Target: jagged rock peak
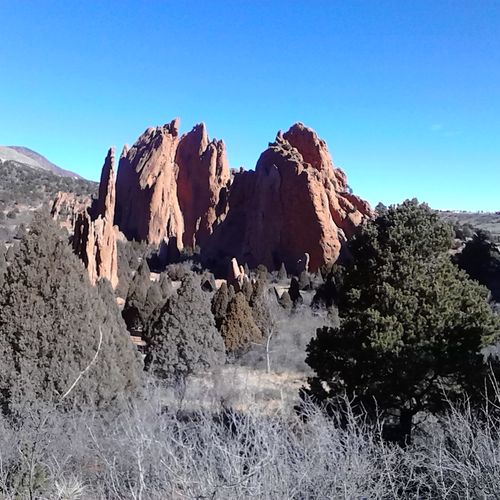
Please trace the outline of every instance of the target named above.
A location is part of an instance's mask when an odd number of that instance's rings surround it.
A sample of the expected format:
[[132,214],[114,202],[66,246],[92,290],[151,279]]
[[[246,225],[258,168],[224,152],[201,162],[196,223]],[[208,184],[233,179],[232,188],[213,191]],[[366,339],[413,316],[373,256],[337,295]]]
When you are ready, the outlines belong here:
[[326,142],[319,137],[314,130],[306,126],[302,123],[298,122],[293,125],[287,132],[282,135],[283,139],[289,142],[302,156],[304,162],[311,164],[316,170],[333,169],[333,162],[328,150]]
[[175,156],[179,140],[179,128],[180,120],[176,118],[164,126],[147,129],[120,160],[117,176],[116,193],[117,198],[115,220],[127,238],[158,244],[165,238],[177,238],[178,250],[182,249],[182,242],[179,238],[183,232],[183,222],[176,195],[177,166],[175,164]]
[[107,278],[115,289],[118,281],[117,228],[114,227],[113,222],[115,210],[115,198],[114,147],[108,151],[102,170],[98,197],[91,208],[78,214],[74,225],[73,246],[75,253],[81,258],[85,265],[91,282],[95,284],[100,278]]
[[102,168],[99,186],[99,190],[94,217],[97,218],[100,214],[103,218],[108,217],[112,222],[114,218],[115,202],[115,175],[114,171],[115,159],[115,148],[111,147],[108,151],[104,164]]
[[222,192],[225,190],[230,179],[230,171],[224,142],[215,140],[210,141],[206,127],[204,123],[200,123],[181,138],[176,154],[176,163],[178,167],[177,192],[179,203],[184,220],[183,244],[193,248],[197,245],[203,245],[213,231],[214,227],[224,215],[224,210],[217,210]]
[[202,257],[206,265],[214,267],[222,259],[236,258],[240,262],[255,268],[258,264],[264,264],[270,269],[278,269],[282,262],[293,272],[300,268],[305,254],[309,255],[310,270],[315,271],[324,264],[335,262],[339,255],[341,246],[365,217],[371,216],[371,209],[367,203],[348,193],[345,173],[334,166],[325,142],[311,129],[298,122],[285,133],[278,132],[276,139],[260,157],[254,172],[236,173],[229,192],[227,215],[202,252]]

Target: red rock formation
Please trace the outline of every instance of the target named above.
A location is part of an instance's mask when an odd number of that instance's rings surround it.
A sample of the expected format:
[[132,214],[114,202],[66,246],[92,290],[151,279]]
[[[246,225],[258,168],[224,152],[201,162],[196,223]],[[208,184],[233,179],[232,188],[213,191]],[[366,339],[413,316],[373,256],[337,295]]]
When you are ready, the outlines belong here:
[[116,191],[117,197],[115,222],[128,239],[136,239],[157,245],[165,238],[177,238],[177,248],[182,249],[183,220],[176,193],[177,168],[175,158],[178,142],[179,119],[176,119],[162,127],[148,128],[130,149],[125,148],[120,159],[117,177]]
[[117,228],[113,226],[115,207],[114,149],[110,149],[107,156],[102,170],[99,191],[99,196],[91,208],[80,213],[75,223],[73,239],[73,248],[83,261],[87,269],[91,281],[94,285],[100,278],[107,278],[115,289],[118,283]]
[[213,227],[223,214],[223,209],[219,205],[221,190],[225,190],[230,179],[230,174],[224,142],[215,140],[209,141],[205,125],[203,123],[196,126],[181,138],[176,152],[176,163],[179,169],[177,181],[177,193],[180,207],[184,220],[183,244],[193,248],[197,245],[203,246],[213,231]]
[[372,215],[368,204],[349,193],[344,172],[334,167],[325,142],[318,138],[314,131],[299,123],[284,134],[278,133],[276,140],[261,156],[254,171],[236,174],[228,199],[229,210],[225,219],[215,231],[202,253],[206,265],[215,265],[222,259],[236,257],[239,262],[247,262],[252,268],[262,263],[270,269],[277,269],[283,261],[287,269],[296,270],[305,253],[309,255],[309,267],[313,272],[326,262],[334,262],[338,257],[342,243],[365,217]]
[[117,207],[115,221],[128,239],[136,239],[156,245],[167,243],[172,252],[172,241],[179,251],[185,246],[203,245],[223,216],[226,205],[220,201],[224,196],[230,177],[224,142],[215,140],[210,141],[204,124],[196,125],[192,131],[179,138],[179,121],[175,120],[162,127],[150,128],[141,136],[130,150],[124,150],[119,165],[117,181]]
[[51,208],[51,215],[54,220],[58,222],[60,226],[71,232],[73,231],[75,223],[79,214],[87,210],[91,206],[92,200],[90,196],[78,196],[73,193],[63,192],[61,191],[57,193]]

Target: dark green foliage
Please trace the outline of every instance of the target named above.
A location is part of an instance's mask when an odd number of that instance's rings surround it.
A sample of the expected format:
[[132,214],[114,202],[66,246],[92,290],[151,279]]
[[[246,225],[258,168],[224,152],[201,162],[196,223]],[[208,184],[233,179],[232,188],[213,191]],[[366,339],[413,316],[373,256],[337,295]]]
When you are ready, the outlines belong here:
[[254,293],[254,290],[252,284],[249,279],[245,279],[242,284],[241,291],[245,297],[247,301],[250,301],[253,293]]
[[299,276],[298,282],[300,290],[302,290],[306,291],[311,289],[312,287],[311,277],[307,271],[302,271]]
[[456,238],[460,240],[465,241],[473,237],[475,233],[474,234],[474,229],[471,224],[466,223],[462,224],[457,221],[453,224],[453,229],[455,237]]
[[92,287],[80,261],[72,252],[66,239],[48,216],[36,215],[30,230],[17,248],[13,258],[4,274],[4,283],[0,291],[0,350],[2,357],[0,368],[0,395],[4,406],[39,399],[59,403],[82,371],[92,364],[65,400],[64,403],[108,405],[125,398],[138,387],[140,380],[140,361],[119,316],[112,292],[106,285],[101,285],[101,298],[96,287]]
[[261,279],[259,280],[267,281],[268,279],[268,274],[269,276],[268,270],[266,266],[262,264],[259,264],[256,269],[256,276],[258,280]]
[[288,277],[285,265],[286,264],[282,263],[280,268],[278,272],[278,276],[277,276],[279,281],[285,281]]
[[128,329],[134,335],[142,336],[148,324],[156,319],[157,314],[168,298],[173,292],[171,281],[166,273],[162,274],[159,281],[152,281],[150,277],[151,276],[147,262],[144,260],[140,265],[130,285],[129,290],[122,314]]
[[190,261],[185,261],[183,262],[171,264],[167,266],[166,271],[173,282],[174,281],[180,281],[184,279],[188,275],[192,273],[193,263]]
[[177,294],[168,298],[157,319],[148,326],[147,334],[146,361],[146,369],[155,375],[170,382],[183,379],[191,373],[219,365],[224,363],[225,357],[224,343],[220,334],[216,328],[214,318],[211,312],[209,295],[201,290],[199,277],[188,273],[183,280]]
[[252,294],[250,298],[249,303],[255,323],[261,332],[266,335],[272,324],[272,316],[270,308],[270,302],[276,300],[274,294],[269,295],[266,280],[265,281],[262,276],[254,282]]
[[324,282],[317,287],[312,302],[312,306],[316,308],[325,308],[329,309],[337,303],[339,291],[342,286],[344,268],[336,264],[330,267],[329,273],[325,275]]
[[298,281],[297,278],[293,277],[288,291],[289,296],[294,306],[295,307],[302,304],[303,300],[302,296],[300,292],[300,286]]
[[375,210],[378,216],[383,215],[386,213],[387,213],[388,208],[387,207],[384,203],[380,202],[375,206]]
[[227,308],[230,300],[228,288],[225,280],[213,296],[211,306],[211,310],[214,316],[216,327],[220,330],[221,325],[224,318],[226,314]]
[[167,298],[171,295],[172,295],[173,291],[172,283],[167,273],[163,272],[162,274],[161,272],[159,283],[163,299],[165,300]]
[[253,342],[258,342],[262,341],[262,334],[255,322],[249,305],[246,299],[242,293],[238,291],[228,304],[226,313],[221,324],[221,332],[227,352],[236,355],[240,355],[248,351],[251,347]]
[[151,285],[150,276],[150,272],[146,260],[143,259],[130,284],[125,304],[122,313],[124,319],[128,329],[132,333],[140,335],[144,328],[150,313],[156,305],[148,307],[146,305],[148,294]]
[[398,437],[403,441],[409,440],[413,416],[420,411],[440,412],[446,407],[442,390],[452,402],[467,394],[473,400],[480,397],[488,374],[488,368],[480,351],[498,338],[500,326],[485,300],[486,290],[470,280],[452,264],[447,253],[451,243],[451,228],[425,205],[420,205],[414,200],[391,208],[364,227],[348,246],[354,260],[346,270],[344,282],[339,295],[341,325],[339,329],[321,328],[308,347],[307,361],[317,374],[311,381],[310,394],[321,400],[330,400],[336,406],[344,393],[358,406],[375,415],[376,410],[389,414],[399,414]]
[[462,269],[473,279],[484,285],[491,291],[493,300],[500,302],[500,252],[495,244],[491,243],[490,236],[487,232],[479,230],[465,246],[461,253],[456,256],[456,263]]
[[279,299],[279,303],[282,308],[289,311],[293,308],[293,302],[291,299],[288,291],[284,291],[280,298]]

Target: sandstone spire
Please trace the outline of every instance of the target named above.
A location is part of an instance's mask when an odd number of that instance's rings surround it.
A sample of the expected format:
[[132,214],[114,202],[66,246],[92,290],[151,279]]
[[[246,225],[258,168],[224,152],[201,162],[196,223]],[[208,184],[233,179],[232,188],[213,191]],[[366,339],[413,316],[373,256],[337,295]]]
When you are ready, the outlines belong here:
[[118,258],[117,254],[116,229],[113,225],[115,206],[115,196],[114,151],[112,147],[108,152],[102,171],[98,197],[91,208],[80,213],[76,219],[73,238],[73,248],[83,261],[87,269],[90,280],[94,284],[101,278],[107,278],[115,289],[118,283]]

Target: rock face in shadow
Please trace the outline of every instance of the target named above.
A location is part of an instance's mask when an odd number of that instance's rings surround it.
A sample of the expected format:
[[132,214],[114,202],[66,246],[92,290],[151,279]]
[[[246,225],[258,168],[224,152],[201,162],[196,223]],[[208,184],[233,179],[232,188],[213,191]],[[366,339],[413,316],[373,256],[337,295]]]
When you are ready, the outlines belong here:
[[88,272],[90,280],[94,284],[101,278],[107,278],[115,289],[118,283],[117,228],[113,225],[115,209],[115,196],[114,149],[109,149],[102,171],[99,191],[99,195],[90,208],[79,213],[75,221],[73,239],[73,247],[76,254],[82,259]]
[[184,220],[184,231],[182,238],[184,246],[193,247],[198,246],[202,247],[208,240],[213,231],[213,227],[220,221],[225,212],[224,196],[230,179],[230,174],[224,141],[209,140],[205,125],[203,123],[196,126],[181,138],[176,155],[176,163],[178,167],[177,192],[180,207]]
[[349,192],[344,172],[334,167],[325,142],[311,129],[297,122],[284,134],[279,132],[276,139],[260,157],[254,172],[243,172],[236,174],[229,193],[228,204],[229,208],[225,220],[216,228],[213,236],[202,250],[204,264],[214,267],[219,262],[235,257],[239,262],[247,263],[251,268],[264,263],[270,270],[278,269],[283,261],[287,269],[295,271],[303,260],[305,254],[309,254],[309,269],[314,272],[323,264],[337,261],[342,243],[351,236],[355,228],[364,218],[372,215],[369,205]]

